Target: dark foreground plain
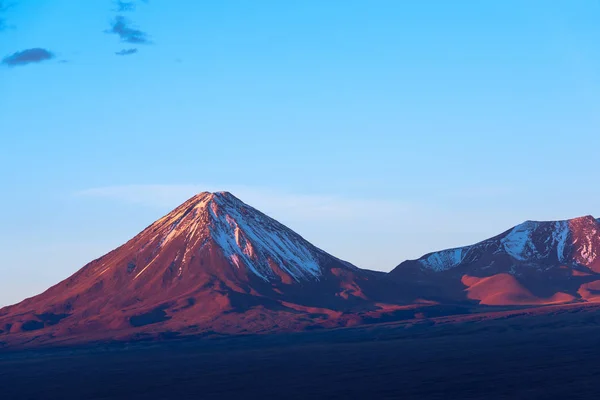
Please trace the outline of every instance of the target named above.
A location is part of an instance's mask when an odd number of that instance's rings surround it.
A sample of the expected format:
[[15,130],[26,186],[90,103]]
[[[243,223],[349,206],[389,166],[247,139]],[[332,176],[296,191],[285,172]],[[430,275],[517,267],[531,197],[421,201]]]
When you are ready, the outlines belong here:
[[295,399],[317,398],[406,399],[510,399],[597,398],[600,394],[600,313],[595,308],[586,310],[575,309],[539,315],[510,315],[501,319],[461,321],[432,325],[431,321],[410,325],[393,323],[326,331],[213,339],[193,339],[131,344],[100,344],[85,347],[12,351],[4,350],[0,355],[0,396],[4,399],[182,399],[276,398]]

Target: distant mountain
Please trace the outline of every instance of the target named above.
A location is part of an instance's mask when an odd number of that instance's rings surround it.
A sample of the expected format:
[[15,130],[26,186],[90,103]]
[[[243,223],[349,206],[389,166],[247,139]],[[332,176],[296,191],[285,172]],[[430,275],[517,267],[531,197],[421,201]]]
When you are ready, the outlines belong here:
[[244,203],[228,192],[205,193],[197,195],[151,225],[125,244],[87,265],[70,277],[41,294],[0,310],[0,342],[64,342],[140,338],[164,335],[234,333],[288,331],[350,325],[395,308],[379,303],[391,291],[380,273],[362,270],[319,249],[285,226]]
[[591,216],[586,216],[569,220],[550,222],[527,221],[497,236],[473,245],[426,254],[417,260],[405,261],[390,273],[390,277],[400,282],[410,282],[413,289],[421,292],[423,296],[445,302],[472,300],[487,305],[525,305],[558,304],[579,301],[591,301],[600,300],[600,221]]

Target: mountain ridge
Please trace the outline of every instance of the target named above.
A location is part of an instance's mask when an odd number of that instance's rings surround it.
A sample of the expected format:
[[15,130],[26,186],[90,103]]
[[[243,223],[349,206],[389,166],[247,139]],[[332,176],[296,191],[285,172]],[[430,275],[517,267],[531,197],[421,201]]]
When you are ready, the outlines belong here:
[[477,301],[481,304],[494,305],[539,305],[594,301],[598,299],[595,290],[600,287],[600,222],[590,215],[567,220],[553,221],[526,221],[500,234],[472,245],[429,253],[416,260],[406,260],[389,273],[397,280],[411,280],[417,283],[423,292],[438,294],[446,301]]
[[418,320],[465,313],[489,312],[489,307],[504,306],[531,307],[600,301],[600,221],[591,216],[558,221],[526,221],[500,234],[472,245],[428,253],[416,260],[407,260],[388,273],[361,269],[320,249],[289,228],[227,192],[202,192],[192,197],[148,226],[124,244],[85,265],[71,276],[38,295],[0,309],[0,345],[69,343],[109,340],[137,340],[147,338],[282,332],[341,327],[395,320]]
[[[551,239],[556,246],[557,258],[560,261],[565,259],[564,250],[567,245],[566,241],[575,234],[579,234],[579,228],[583,225],[593,225],[593,231],[590,235],[597,235],[600,230],[600,221],[592,216],[588,215],[569,219],[553,221],[540,221],[528,220],[505,231],[500,234],[470,245],[462,246],[430,252],[415,260],[421,261],[424,266],[436,270],[443,270],[459,264],[466,255],[462,253],[468,252],[471,249],[485,246],[500,240],[507,254],[518,260],[524,260],[528,256],[543,256],[538,252],[536,253],[524,254],[525,251],[532,250],[532,246],[537,250],[535,245],[531,244],[531,235],[540,230],[550,230],[551,234]],[[454,265],[446,262],[436,263],[434,259],[430,265],[426,260],[432,256],[444,254],[450,261],[454,261]],[[592,260],[586,260],[589,262],[594,261],[597,256],[595,253]],[[580,257],[581,262],[587,254]]]

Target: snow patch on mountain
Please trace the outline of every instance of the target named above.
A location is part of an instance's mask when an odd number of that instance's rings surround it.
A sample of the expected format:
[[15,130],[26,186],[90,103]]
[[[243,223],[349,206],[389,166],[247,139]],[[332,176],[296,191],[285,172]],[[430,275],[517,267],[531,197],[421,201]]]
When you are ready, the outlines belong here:
[[536,251],[531,239],[533,231],[537,230],[538,222],[528,221],[519,225],[518,225],[511,230],[501,241],[502,246],[507,254],[516,259],[522,261],[534,255]]
[[458,265],[462,262],[464,255],[469,248],[458,248],[446,250],[435,253],[428,255],[423,259],[418,261],[424,266],[435,271],[442,271],[447,270],[454,267]]
[[559,262],[565,262],[566,258],[565,249],[567,245],[567,241],[569,237],[570,230],[568,221],[558,221],[554,223],[554,228],[552,232],[552,243],[556,244],[557,253],[557,257]]
[[211,209],[212,222],[210,226],[210,231],[213,239],[223,250],[232,263],[239,267],[243,262],[254,274],[267,281],[276,276],[269,264],[269,260],[275,263],[284,271],[298,281],[311,278],[316,279],[322,274],[316,255],[310,250],[310,246],[303,239],[281,224],[249,207],[228,193],[217,193],[212,200]]

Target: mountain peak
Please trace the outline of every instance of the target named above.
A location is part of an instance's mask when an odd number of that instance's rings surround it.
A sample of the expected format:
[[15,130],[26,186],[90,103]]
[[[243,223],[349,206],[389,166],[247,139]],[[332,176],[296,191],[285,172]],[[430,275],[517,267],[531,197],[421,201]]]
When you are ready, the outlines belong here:
[[585,216],[581,216],[567,219],[557,220],[527,220],[522,223],[523,224],[541,224],[561,222],[580,221],[596,221],[595,217],[591,215],[583,215]]
[[572,224],[594,224],[598,223],[598,221],[594,216],[590,215],[585,215],[587,216],[583,216],[575,218],[570,219],[569,222]]
[[203,191],[193,196],[183,203],[182,203],[180,207],[186,205],[193,204],[197,204],[211,201],[217,199],[229,199],[227,200],[242,202],[240,200],[228,191],[219,191],[215,192]]
[[[593,216],[588,215],[567,220],[551,221],[537,221],[529,220],[522,223],[497,236],[472,245],[430,253],[422,257],[418,261],[424,268],[436,271],[445,271],[461,265],[476,263],[492,263],[492,259],[498,255],[508,256],[514,264],[523,263],[538,263],[542,261],[552,264],[574,264],[590,266],[596,262],[597,256],[600,252],[600,224]],[[487,256],[491,256],[489,261],[483,261]]]
[[248,205],[229,192],[203,192],[194,196],[147,228],[142,234],[146,241],[143,247],[155,247],[157,252],[168,246],[176,246],[183,249],[182,262],[186,264],[192,255],[197,253],[207,246],[218,249],[235,269],[249,270],[252,274],[266,281],[277,279],[283,274],[296,281],[319,279],[321,274],[320,259],[325,253],[312,245],[299,235],[275,220]]

